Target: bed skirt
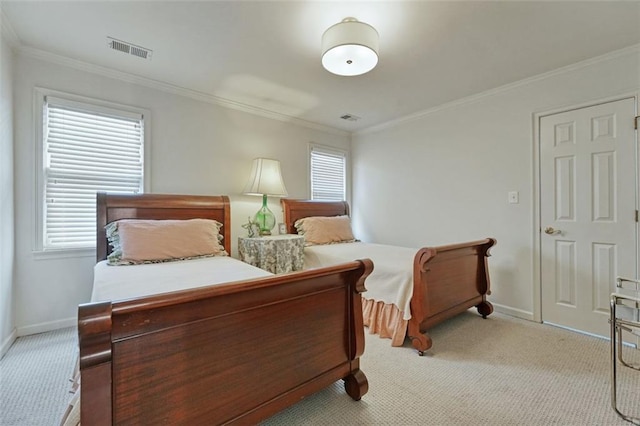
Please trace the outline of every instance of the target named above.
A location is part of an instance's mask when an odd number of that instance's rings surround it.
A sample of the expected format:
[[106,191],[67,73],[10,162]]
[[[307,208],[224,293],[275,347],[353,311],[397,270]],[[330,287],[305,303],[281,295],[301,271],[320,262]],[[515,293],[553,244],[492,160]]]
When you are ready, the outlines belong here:
[[366,299],[362,296],[363,316],[364,326],[368,327],[370,334],[376,334],[383,338],[391,338],[391,346],[403,346],[406,334],[408,321],[403,319],[403,313],[394,304],[385,304],[385,302]]

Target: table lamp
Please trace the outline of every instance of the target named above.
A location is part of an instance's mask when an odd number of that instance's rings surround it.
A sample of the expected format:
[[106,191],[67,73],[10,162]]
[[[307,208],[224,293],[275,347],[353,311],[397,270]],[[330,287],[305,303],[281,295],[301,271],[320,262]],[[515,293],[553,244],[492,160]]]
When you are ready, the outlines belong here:
[[276,160],[264,158],[257,158],[253,160],[250,176],[244,189],[242,194],[249,195],[260,195],[263,197],[262,206],[258,212],[254,215],[254,222],[258,224],[259,228],[260,236],[271,235],[271,231],[274,227],[276,222],[275,216],[267,206],[267,195],[280,197],[287,196],[287,192],[281,175],[280,162]]

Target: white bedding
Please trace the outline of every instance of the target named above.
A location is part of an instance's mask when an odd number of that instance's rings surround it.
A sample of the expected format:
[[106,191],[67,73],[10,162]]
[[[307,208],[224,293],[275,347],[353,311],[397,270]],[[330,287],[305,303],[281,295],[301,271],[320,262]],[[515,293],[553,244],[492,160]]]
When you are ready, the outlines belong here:
[[407,320],[411,319],[410,303],[413,287],[413,262],[418,249],[360,242],[309,246],[305,247],[305,268],[323,267],[354,260],[368,258],[372,260],[374,265],[374,270],[366,280],[365,284],[367,291],[362,294],[364,298],[395,305],[403,314],[403,319]]
[[91,302],[120,300],[223,283],[269,276],[273,274],[228,256],[216,256],[206,258],[162,263],[121,266],[109,266],[105,260],[97,263],[94,268],[94,283]]

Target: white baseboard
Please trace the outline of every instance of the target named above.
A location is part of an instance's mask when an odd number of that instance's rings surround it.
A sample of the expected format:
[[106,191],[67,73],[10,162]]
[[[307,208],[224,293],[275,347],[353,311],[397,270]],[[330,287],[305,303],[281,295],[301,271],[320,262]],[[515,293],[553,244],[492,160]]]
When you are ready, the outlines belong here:
[[17,337],[17,332],[15,328],[14,328],[10,334],[2,343],[0,347],[0,360],[4,356],[11,346],[15,341]]
[[515,317],[531,321],[534,321],[533,313],[526,311],[498,304],[492,302],[493,305],[496,312],[498,312]]
[[68,327],[77,326],[77,318],[75,317],[54,321],[31,325],[17,328],[17,337],[20,337],[35,334],[46,332]]

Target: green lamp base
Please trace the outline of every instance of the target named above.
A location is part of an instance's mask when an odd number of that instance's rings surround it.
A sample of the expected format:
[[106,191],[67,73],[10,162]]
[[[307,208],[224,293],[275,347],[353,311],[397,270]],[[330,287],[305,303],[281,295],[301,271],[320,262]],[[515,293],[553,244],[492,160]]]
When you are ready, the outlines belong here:
[[275,226],[276,221],[275,216],[267,206],[267,195],[263,193],[263,202],[262,206],[259,211],[255,214],[254,218],[254,222],[258,225],[260,237],[261,236],[271,235],[271,231]]

